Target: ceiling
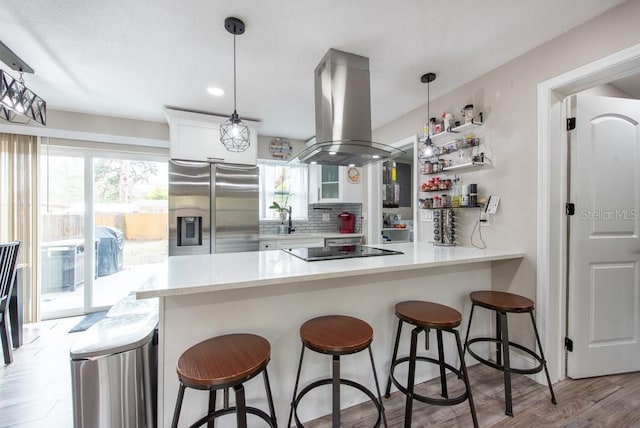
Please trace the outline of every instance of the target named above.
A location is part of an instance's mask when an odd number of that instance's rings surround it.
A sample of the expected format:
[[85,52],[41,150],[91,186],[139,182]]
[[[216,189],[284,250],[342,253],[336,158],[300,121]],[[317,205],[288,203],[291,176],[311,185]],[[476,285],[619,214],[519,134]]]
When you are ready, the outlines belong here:
[[[449,0],[406,0],[394,2],[386,0],[136,0],[68,0],[52,1],[30,0],[5,0],[0,3],[0,39],[35,70],[35,74],[25,76],[27,85],[46,100],[50,109],[164,122],[163,106],[228,115],[233,111],[233,36],[223,28],[226,16],[240,17],[246,24],[246,34],[237,37],[237,110],[241,117],[261,121],[259,133],[265,135],[304,139],[314,136],[313,69],[330,47],[370,57],[373,128],[381,126],[426,102],[426,89],[419,79],[424,72],[436,72],[439,78],[430,87],[432,99],[455,88],[623,2],[619,0]],[[223,97],[212,97],[205,90],[214,85],[227,91]]]

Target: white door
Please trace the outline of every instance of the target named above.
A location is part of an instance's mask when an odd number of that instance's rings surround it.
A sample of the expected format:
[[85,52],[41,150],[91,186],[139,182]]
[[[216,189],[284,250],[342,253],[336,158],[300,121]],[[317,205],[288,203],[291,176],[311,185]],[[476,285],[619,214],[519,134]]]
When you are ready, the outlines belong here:
[[638,100],[578,95],[576,103],[576,129],[570,137],[571,167],[570,201],[575,203],[575,215],[569,218],[569,255],[568,316],[567,325],[569,338],[573,340],[573,352],[568,352],[567,373],[572,379],[640,370],[640,128],[640,104]]

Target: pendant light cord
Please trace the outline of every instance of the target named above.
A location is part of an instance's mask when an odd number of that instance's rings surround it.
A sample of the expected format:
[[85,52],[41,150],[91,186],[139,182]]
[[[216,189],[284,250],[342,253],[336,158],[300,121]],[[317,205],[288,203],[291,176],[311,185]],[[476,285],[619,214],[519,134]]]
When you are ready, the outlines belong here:
[[430,82],[427,82],[428,101],[427,110],[428,117],[427,118],[427,122],[430,123]]
[[233,56],[234,60],[233,65],[234,63],[234,113],[238,112],[237,111],[236,106],[236,36],[234,33],[233,38],[234,42],[233,44],[233,48],[234,54]]

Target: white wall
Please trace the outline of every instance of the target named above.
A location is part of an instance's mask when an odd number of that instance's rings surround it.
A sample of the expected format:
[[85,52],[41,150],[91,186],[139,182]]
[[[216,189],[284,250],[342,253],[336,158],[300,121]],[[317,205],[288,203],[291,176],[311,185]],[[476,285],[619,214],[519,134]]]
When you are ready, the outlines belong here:
[[105,134],[144,138],[148,138],[164,140],[169,140],[169,128],[167,123],[154,122],[130,119],[119,118],[61,111],[49,110],[47,117],[47,127],[51,128]]
[[[479,132],[485,136],[484,150],[494,167],[463,175],[467,183],[478,182],[480,193],[502,196],[498,213],[491,218],[489,227],[483,229],[484,240],[489,247],[522,250],[528,255],[513,273],[513,262],[507,262],[502,270],[498,264],[493,271],[493,288],[519,293],[535,299],[537,217],[537,84],[541,82],[607,55],[640,43],[640,26],[636,25],[640,13],[640,0],[631,0],[487,73],[439,98],[431,101],[431,113],[446,111],[456,113],[467,103],[472,103],[483,111],[486,124]],[[426,104],[373,131],[373,140],[383,143],[390,143],[419,132],[427,118]],[[468,246],[470,231],[477,214],[468,209],[460,218],[457,236],[461,244]],[[437,66],[423,71],[438,71]],[[437,79],[432,85],[438,85]]]

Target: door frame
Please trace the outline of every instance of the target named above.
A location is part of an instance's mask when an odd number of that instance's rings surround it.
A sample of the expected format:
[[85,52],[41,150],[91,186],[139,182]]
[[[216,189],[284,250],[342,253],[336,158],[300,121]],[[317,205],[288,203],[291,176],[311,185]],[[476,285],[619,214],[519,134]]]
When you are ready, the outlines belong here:
[[[374,163],[367,165],[367,182],[368,194],[366,208],[368,212],[366,232],[366,240],[367,244],[381,244],[382,216],[382,160]],[[419,144],[417,135],[411,135],[388,145],[403,150],[413,150],[412,183],[413,188],[417,190],[419,183],[419,174],[418,151]],[[412,195],[413,227],[413,241],[418,242],[420,224],[419,217],[420,212],[417,205],[418,199],[418,192],[413,190]]]
[[[567,200],[567,155],[567,133],[563,125],[567,116],[562,101],[568,96],[593,87],[640,72],[640,43],[540,83],[537,88],[538,148],[537,241],[537,275],[536,284],[537,320],[552,382],[566,378],[566,361],[564,353],[564,338],[566,330],[566,281],[568,269],[566,258],[568,247],[566,240],[567,228],[564,205]],[[540,373],[535,377],[538,382],[545,383]]]

